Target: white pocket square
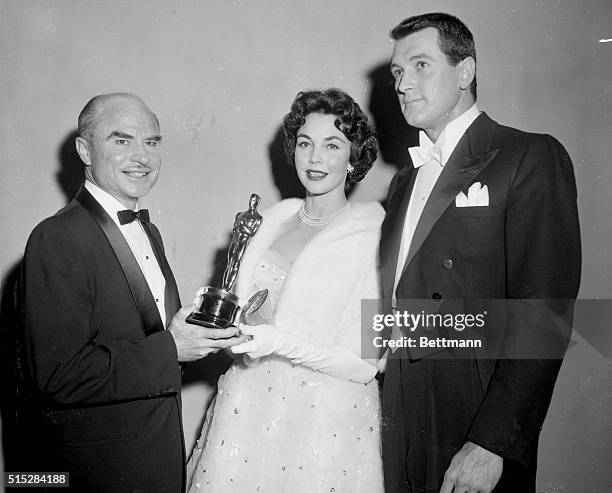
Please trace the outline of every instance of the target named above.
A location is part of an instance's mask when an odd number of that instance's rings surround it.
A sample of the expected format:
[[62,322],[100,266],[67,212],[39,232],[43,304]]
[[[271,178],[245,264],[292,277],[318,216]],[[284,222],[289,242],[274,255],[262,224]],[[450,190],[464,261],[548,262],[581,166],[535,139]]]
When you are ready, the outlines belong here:
[[489,198],[487,185],[482,186],[480,182],[476,182],[469,187],[467,196],[462,191],[457,195],[455,201],[455,207],[466,207],[489,206]]

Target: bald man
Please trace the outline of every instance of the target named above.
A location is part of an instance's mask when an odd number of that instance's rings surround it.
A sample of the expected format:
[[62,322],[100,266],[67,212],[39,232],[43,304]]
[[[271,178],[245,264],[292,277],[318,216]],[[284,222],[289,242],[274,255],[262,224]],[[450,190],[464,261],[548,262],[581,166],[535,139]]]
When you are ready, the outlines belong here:
[[24,260],[24,323],[29,365],[40,394],[44,422],[53,442],[53,453],[49,455],[49,470],[70,472],[70,486],[76,491],[106,491],[181,492],[184,488],[185,453],[182,433],[180,391],[181,373],[179,362],[192,361],[240,342],[233,329],[213,330],[185,323],[185,318],[195,307],[191,305],[181,309],[176,283],[167,261],[159,231],[149,220],[147,211],[138,209],[138,201],[155,185],[161,165],[160,150],[162,139],[157,118],[139,97],[128,94],[110,94],[93,97],[82,110],[78,122],[77,151],[86,168],[84,186],[67,206],[38,225],[29,237]]

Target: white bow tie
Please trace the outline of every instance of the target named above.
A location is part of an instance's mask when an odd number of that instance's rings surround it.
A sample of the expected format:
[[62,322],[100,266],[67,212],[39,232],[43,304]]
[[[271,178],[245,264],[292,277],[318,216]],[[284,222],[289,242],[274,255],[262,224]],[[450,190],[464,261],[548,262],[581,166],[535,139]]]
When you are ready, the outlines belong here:
[[429,161],[432,160],[436,161],[441,166],[443,166],[442,161],[442,156],[441,149],[435,145],[430,147],[420,146],[416,146],[408,148],[414,167],[418,168]]

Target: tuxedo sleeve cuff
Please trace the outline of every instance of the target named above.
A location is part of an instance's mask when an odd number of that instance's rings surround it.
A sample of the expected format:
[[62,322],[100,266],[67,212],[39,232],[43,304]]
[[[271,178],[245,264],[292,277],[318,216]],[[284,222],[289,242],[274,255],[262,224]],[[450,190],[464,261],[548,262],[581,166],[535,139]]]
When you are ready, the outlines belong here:
[[476,429],[472,429],[468,435],[467,440],[501,457],[505,460],[510,460],[518,463],[526,467],[530,464],[535,457],[538,447],[533,445],[533,440],[521,436],[517,433],[513,433],[505,436],[501,436],[492,429],[490,433],[481,427]]

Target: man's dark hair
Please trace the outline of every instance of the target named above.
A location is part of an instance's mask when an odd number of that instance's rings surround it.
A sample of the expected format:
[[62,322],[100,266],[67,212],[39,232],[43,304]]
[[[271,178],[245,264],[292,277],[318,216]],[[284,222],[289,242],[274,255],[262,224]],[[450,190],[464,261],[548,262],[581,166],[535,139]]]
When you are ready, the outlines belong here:
[[[444,13],[429,13],[407,18],[396,25],[391,31],[390,35],[393,40],[398,41],[411,34],[426,28],[432,27],[438,31],[439,37],[439,47],[442,53],[444,53],[448,61],[451,65],[455,66],[467,57],[472,57],[476,62],[476,52],[475,45],[472,33],[462,21],[451,15]],[[470,91],[476,100],[477,95],[477,89],[476,74],[470,86]]]

